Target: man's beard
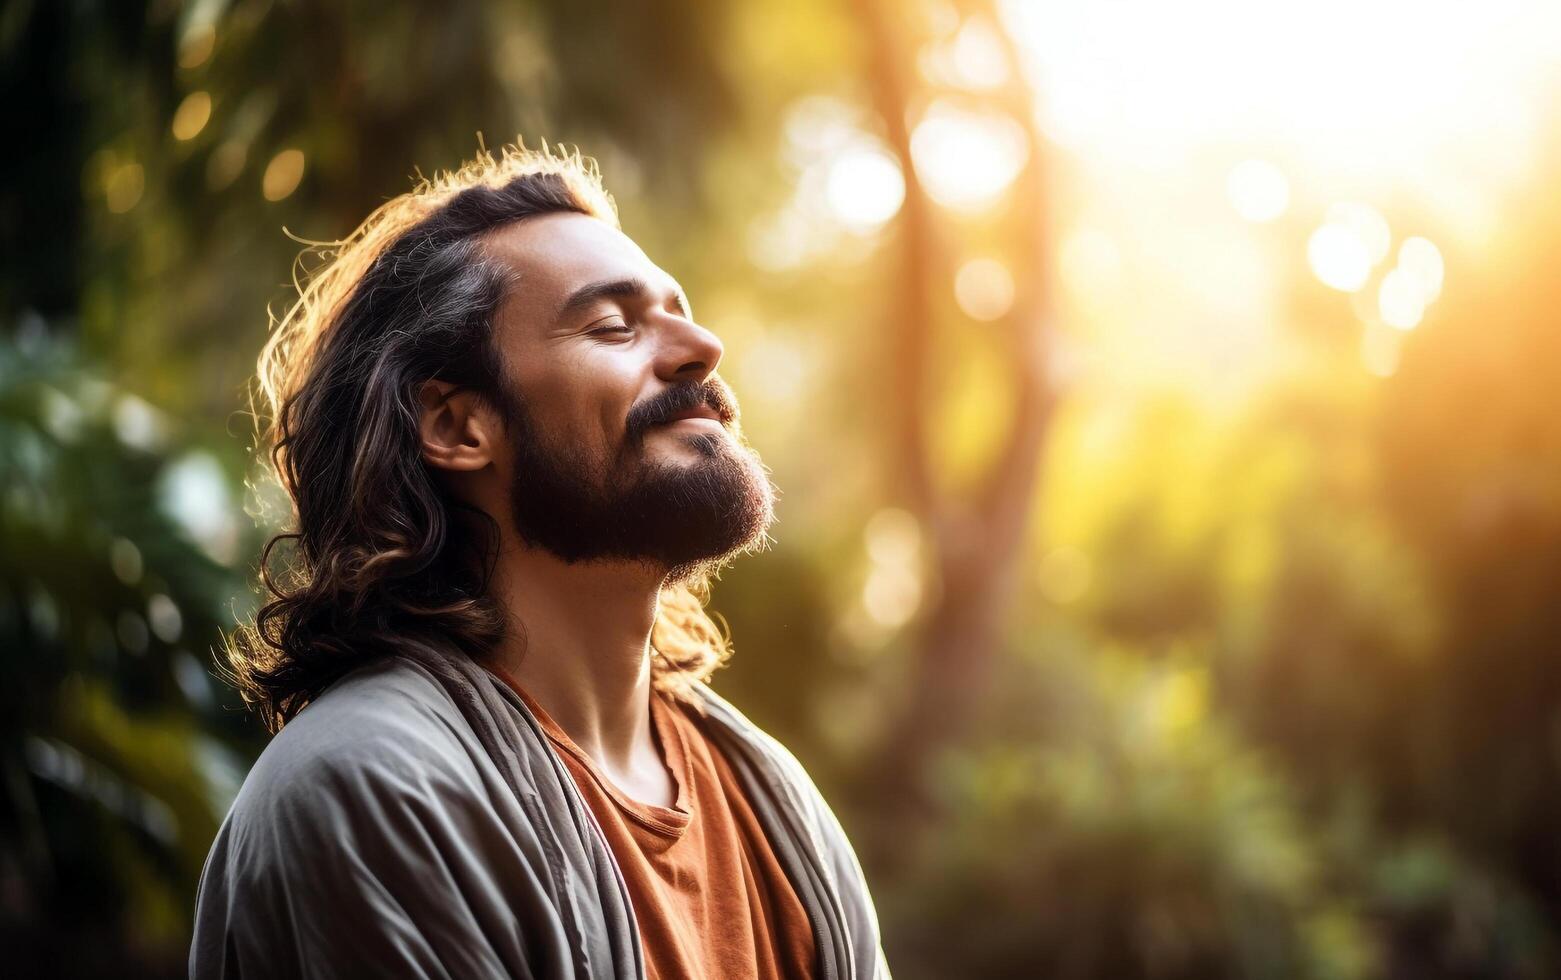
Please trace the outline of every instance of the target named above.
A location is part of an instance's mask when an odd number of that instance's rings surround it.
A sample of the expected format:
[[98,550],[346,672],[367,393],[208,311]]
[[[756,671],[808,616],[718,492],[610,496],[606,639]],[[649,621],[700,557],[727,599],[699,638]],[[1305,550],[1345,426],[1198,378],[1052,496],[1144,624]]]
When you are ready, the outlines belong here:
[[511,392],[506,399],[516,463],[510,496],[512,521],[521,539],[570,563],[621,560],[638,562],[663,571],[674,583],[718,568],[742,553],[759,548],[773,519],[773,490],[758,456],[732,432],[726,436],[704,432],[677,435],[699,453],[691,462],[661,463],[645,458],[644,435],[675,413],[701,404],[716,407],[729,427],[735,426],[735,406],[724,384],[713,378],[701,384],[680,385],[632,409],[618,453],[607,461],[590,460],[577,450],[557,445],[535,424],[525,404]]

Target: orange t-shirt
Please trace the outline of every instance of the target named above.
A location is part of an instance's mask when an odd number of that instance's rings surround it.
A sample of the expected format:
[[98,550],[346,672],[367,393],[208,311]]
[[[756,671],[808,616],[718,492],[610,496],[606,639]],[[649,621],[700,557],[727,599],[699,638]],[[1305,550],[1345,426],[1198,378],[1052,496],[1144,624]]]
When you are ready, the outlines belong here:
[[499,674],[526,703],[554,744],[597,820],[620,867],[633,903],[649,980],[692,978],[783,980],[814,977],[815,944],[810,923],[729,763],[705,734],[697,710],[663,692],[653,691],[650,700],[653,733],[676,786],[676,803],[668,808],[628,798],[512,678]]

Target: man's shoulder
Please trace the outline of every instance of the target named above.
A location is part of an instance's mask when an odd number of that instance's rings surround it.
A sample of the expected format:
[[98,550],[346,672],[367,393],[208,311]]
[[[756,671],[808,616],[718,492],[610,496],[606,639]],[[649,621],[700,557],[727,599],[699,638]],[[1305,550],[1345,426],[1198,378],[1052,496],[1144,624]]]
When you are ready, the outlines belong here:
[[387,793],[416,790],[433,782],[464,781],[473,766],[466,723],[444,689],[428,673],[402,660],[390,658],[358,668],[331,685],[274,736],[251,768],[235,801],[232,816],[240,820],[313,806],[335,809],[366,797],[382,797]]
[[715,735],[723,744],[734,743],[743,749],[744,753],[767,769],[779,770],[781,775],[791,779],[800,778],[812,784],[802,764],[781,741],[755,723],[733,704],[714,690],[708,683],[701,682],[693,686],[693,693],[697,699],[694,709],[701,719],[706,730]]

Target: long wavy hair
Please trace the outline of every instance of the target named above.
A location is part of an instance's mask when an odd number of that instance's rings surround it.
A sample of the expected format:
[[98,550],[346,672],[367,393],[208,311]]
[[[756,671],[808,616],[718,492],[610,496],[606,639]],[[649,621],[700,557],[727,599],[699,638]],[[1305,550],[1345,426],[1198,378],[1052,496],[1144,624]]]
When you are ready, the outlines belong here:
[[[312,248],[313,269],[296,277],[299,297],[279,320],[260,356],[253,396],[260,448],[292,502],[294,527],[268,540],[259,563],[263,606],[227,639],[228,678],[273,733],[348,670],[412,646],[442,645],[478,659],[488,656],[508,629],[504,611],[487,589],[498,537],[495,521],[452,499],[421,458],[418,389],[431,378],[470,388],[499,408],[507,405],[491,323],[511,277],[480,250],[478,237],[499,226],[546,213],[579,212],[618,225],[616,208],[593,161],[579,155],[516,145],[494,155],[485,150],[458,170],[427,179],[380,207],[345,240]],[[729,641],[705,611],[707,578],[664,588],[652,636],[653,684],[684,695],[695,679],[704,680],[730,656]]]

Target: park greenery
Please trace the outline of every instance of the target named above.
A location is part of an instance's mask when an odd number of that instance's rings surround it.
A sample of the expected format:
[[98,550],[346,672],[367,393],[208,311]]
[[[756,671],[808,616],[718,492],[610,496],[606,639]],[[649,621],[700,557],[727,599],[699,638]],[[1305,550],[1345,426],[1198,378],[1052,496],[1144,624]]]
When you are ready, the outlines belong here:
[[[1561,345],[1553,257],[1561,247],[1561,196],[1542,177],[1561,155],[1554,126],[1455,133],[1456,112],[1426,114],[1427,153],[1457,156],[1456,178],[1410,180],[1398,162],[1331,169],[1295,135],[1199,137],[1168,162],[1102,156],[1089,128],[1046,125],[1057,73],[1038,69],[1030,4],[872,0],[451,0],[437,5],[273,0],[12,0],[0,12],[8,153],[0,220],[0,942],[20,975],[180,975],[201,860],[264,734],[222,678],[222,633],[253,612],[258,549],[288,516],[258,457],[247,386],[273,314],[289,303],[305,244],[336,240],[415,178],[517,138],[578,148],[598,161],[629,234],[686,286],[702,323],[720,333],[747,430],[782,491],[773,548],[726,571],[710,602],[731,629],[736,654],[714,684],[808,764],[859,846],[898,977],[1548,977],[1561,962]],[[1334,137],[1336,155],[1370,157],[1382,123]],[[1533,83],[1535,119],[1554,118],[1558,86]]]

